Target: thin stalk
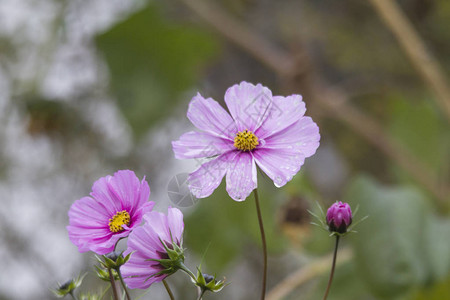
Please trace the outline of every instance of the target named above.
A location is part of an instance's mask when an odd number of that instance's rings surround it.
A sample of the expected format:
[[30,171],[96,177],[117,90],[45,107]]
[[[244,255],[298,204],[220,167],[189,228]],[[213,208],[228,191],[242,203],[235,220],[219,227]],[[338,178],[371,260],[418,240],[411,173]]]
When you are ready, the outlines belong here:
[[100,300],[103,299],[103,298],[110,287],[111,286],[107,286],[107,287],[102,293],[100,296]]
[[162,281],[170,298],[171,300],[175,300],[174,296],[170,288],[165,279],[162,280]]
[[194,281],[194,282],[196,281],[196,277],[192,271],[185,265],[183,264],[185,263],[180,263],[180,269],[182,270],[190,276]]
[[197,300],[202,300],[202,297],[205,292],[204,289],[203,291],[199,291],[198,295]]
[[108,272],[110,277],[110,281],[113,294],[113,296],[114,300],[119,300],[117,289],[114,279],[112,271],[109,267],[108,269]]
[[262,243],[263,251],[263,276],[262,281],[261,300],[265,299],[266,288],[267,274],[267,247],[264,228],[263,223],[260,206],[259,199],[257,191],[255,188],[254,193],[255,201],[260,230]]
[[[180,269],[182,270],[191,277],[194,283],[198,280],[197,279],[195,275],[184,263],[180,263]],[[197,300],[201,300],[202,298],[203,292],[201,288],[197,286],[197,292],[198,292],[197,296]]]
[[120,269],[117,269],[117,272],[121,283],[126,295],[127,300],[131,300],[131,298],[129,294],[128,290],[121,274]]
[[77,298],[73,293],[73,291],[72,291],[69,293],[74,300],[77,300]]
[[334,274],[336,262],[337,253],[338,249],[339,240],[340,236],[338,235],[336,235],[336,240],[334,252],[333,258],[331,271],[329,279],[328,284],[323,300],[326,300],[328,296],[329,292],[332,282]]

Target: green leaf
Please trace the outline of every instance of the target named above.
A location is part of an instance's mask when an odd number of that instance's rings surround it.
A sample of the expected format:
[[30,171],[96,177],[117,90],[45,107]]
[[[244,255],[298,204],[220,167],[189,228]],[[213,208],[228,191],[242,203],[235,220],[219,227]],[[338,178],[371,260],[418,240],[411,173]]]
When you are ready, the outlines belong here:
[[358,272],[363,280],[367,283],[374,294],[381,297],[393,297],[407,293],[412,289],[425,282],[428,276],[427,253],[425,248],[427,224],[430,216],[430,208],[426,205],[427,200],[418,190],[408,187],[388,187],[378,184],[374,180],[364,177],[360,177],[353,181],[346,193],[344,201],[350,203],[353,208],[360,204],[360,216],[369,215],[369,218],[354,228],[360,233],[349,236],[353,243]]
[[431,169],[439,173],[446,164],[442,162],[448,161],[448,154],[450,150],[450,142],[444,142],[449,140],[449,125],[441,117],[441,113],[434,107],[431,100],[427,99],[406,99],[402,96],[396,95],[392,95],[390,100],[391,110],[391,119],[389,123],[389,127],[390,133],[404,145],[424,163]]
[[118,102],[119,107],[132,128],[136,137],[140,137],[156,122],[164,118],[172,109],[183,93],[195,83],[203,68],[217,50],[216,42],[211,35],[189,24],[178,24],[163,17],[156,4],[152,4],[97,37],[96,42],[98,48],[104,56],[109,67],[111,79],[110,87]]
[[448,279],[444,280],[425,289],[418,291],[413,299],[416,300],[437,300],[450,299],[450,278],[446,278]]
[[430,276],[429,281],[432,282],[440,281],[450,275],[450,220],[441,218],[432,217],[429,221],[429,224],[427,228],[425,245],[428,256],[428,260],[430,267]]

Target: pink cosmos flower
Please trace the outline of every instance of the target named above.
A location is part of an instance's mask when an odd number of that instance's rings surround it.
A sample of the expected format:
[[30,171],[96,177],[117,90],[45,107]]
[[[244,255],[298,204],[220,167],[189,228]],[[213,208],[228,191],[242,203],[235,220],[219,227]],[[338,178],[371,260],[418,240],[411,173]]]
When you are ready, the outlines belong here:
[[133,171],[127,170],[122,170],[117,172],[112,176],[108,176],[98,179],[93,185],[90,197],[84,197],[74,202],[69,211],[69,226],[67,226],[70,240],[77,246],[80,252],[92,251],[101,255],[106,254],[114,250],[115,245],[119,239],[126,237],[136,227],[142,222],[142,216],[153,208],[154,202],[148,200],[150,193],[150,189],[148,183],[144,179],[140,182]]
[[350,205],[346,203],[340,201],[333,203],[327,211],[326,218],[327,223],[329,227],[329,231],[333,232],[344,233],[347,231],[348,226],[350,226],[352,222],[352,213]]
[[188,119],[201,131],[193,131],[183,134],[178,141],[171,142],[177,159],[193,159],[210,158],[188,177],[188,182],[191,192],[198,198],[209,197],[219,184],[226,175],[226,189],[231,198],[237,201],[244,201],[257,186],[256,165],[272,179],[277,187],[285,185],[300,169],[306,158],[314,154],[319,145],[320,136],[318,127],[311,118],[303,116],[306,110],[305,105],[300,95],[292,95],[287,97],[273,96],[270,90],[260,84],[255,85],[246,82],[242,82],[229,88],[225,95],[225,101],[230,114],[211,98],[204,99],[199,93],[191,100],[187,114]]
[[145,224],[133,231],[128,238],[128,247],[124,254],[125,255],[132,252],[130,259],[120,268],[125,281],[130,288],[147,289],[153,282],[158,282],[177,271],[184,260],[184,256],[182,246],[182,237],[184,228],[183,215],[177,208],[169,208],[167,216],[162,213],[153,211],[144,215]]

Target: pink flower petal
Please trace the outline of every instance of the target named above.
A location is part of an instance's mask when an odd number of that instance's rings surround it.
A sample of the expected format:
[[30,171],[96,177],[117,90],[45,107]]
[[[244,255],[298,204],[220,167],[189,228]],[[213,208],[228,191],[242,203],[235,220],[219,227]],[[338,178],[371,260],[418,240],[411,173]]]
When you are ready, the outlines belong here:
[[202,132],[195,132],[191,131],[186,133],[182,135],[178,141],[172,141],[173,150],[177,159],[203,158],[210,157],[222,154],[230,150],[234,150],[233,141],[215,136],[208,133]]
[[256,167],[255,162],[252,156],[249,152],[241,152],[230,162],[226,178],[226,189],[231,198],[237,201],[244,201],[257,186],[257,178]]
[[158,275],[160,276],[155,276],[150,278],[146,277],[140,277],[132,278],[128,279],[127,284],[128,285],[130,289],[135,289],[137,288],[142,289],[146,289],[152,285],[153,283],[162,281],[163,279],[167,277],[167,275]]
[[125,281],[130,288],[136,288],[143,289],[148,288],[152,283],[162,281],[169,274],[162,274],[154,276],[165,268],[156,260],[167,258],[167,254],[161,241],[165,241],[170,248],[173,240],[180,247],[184,227],[182,212],[175,208],[169,208],[167,216],[159,212],[152,211],[144,215],[145,223],[140,227],[134,230],[129,236],[127,244],[128,248],[123,255],[132,254],[129,261],[122,266],[121,269]]
[[303,117],[297,122],[281,131],[274,134],[264,140],[264,145],[260,148],[269,149],[288,149],[294,152],[302,153],[305,157],[309,157],[313,155],[319,146],[320,136],[318,126],[314,123],[310,117]]
[[144,226],[140,226],[133,231],[128,238],[127,243],[128,248],[126,254],[133,251],[130,249],[139,249],[139,253],[133,256],[137,257],[138,254],[144,257],[155,257],[158,251],[162,250],[163,248],[159,240],[154,241],[149,237],[154,233],[153,231],[149,233]]
[[[71,207],[69,211],[69,226],[67,226],[70,240],[77,246],[80,252],[92,251],[102,255],[112,251],[118,240],[129,235],[130,231],[140,224],[142,219],[142,215],[153,208],[154,202],[147,201],[149,197],[150,191],[148,184],[145,179],[140,182],[133,171],[125,170],[116,172],[113,176],[103,177],[96,181],[92,188],[91,197],[84,197],[76,201]],[[109,225],[109,220],[115,216],[117,212],[123,211],[124,209],[130,216],[130,223],[122,225],[123,230],[118,232],[111,232]]]
[[255,85],[246,82],[242,82],[238,85],[234,85],[227,90],[225,96],[225,101],[232,116],[236,122],[238,131],[248,130],[255,132],[267,118],[272,105],[272,94],[270,90],[260,84]]
[[229,162],[237,155],[238,151],[231,151],[226,153],[225,153],[214,159],[201,165],[198,169],[189,175],[188,180],[188,185],[191,192],[195,197],[200,198],[205,198],[211,195],[213,192],[220,184],[227,171]]
[[150,195],[150,189],[148,184],[144,177],[141,183],[134,172],[129,170],[121,170],[116,172],[109,182],[108,187],[108,191],[110,192],[111,198],[115,198],[119,199],[122,204],[122,210],[126,210],[131,213],[131,209],[137,204],[139,205],[143,204],[147,202]]
[[255,134],[261,139],[263,139],[283,130],[301,119],[306,111],[305,103],[302,100],[302,96],[295,94],[287,97],[277,96],[273,96],[273,102],[269,114],[267,118],[262,124]]
[[253,155],[256,161],[256,162],[263,172],[267,174],[274,182],[275,186],[280,187],[284,185],[291,180],[294,175],[299,171],[305,160],[305,156],[301,153],[286,149],[259,149],[253,152]]
[[161,244],[160,239],[166,242],[171,242],[171,237],[169,228],[167,220],[167,216],[160,212],[153,211],[148,213],[143,217],[147,225],[148,224],[152,225],[144,227],[149,238],[154,240],[154,244],[162,248]]
[[236,133],[236,124],[230,116],[219,103],[210,98],[205,99],[198,93],[191,101],[188,109],[187,116],[192,123],[199,129],[212,135],[228,139],[233,140]]
[[169,207],[168,210],[168,215],[167,217],[171,235],[175,242],[180,243],[182,239],[182,235],[184,230],[183,216],[182,212],[178,209]]

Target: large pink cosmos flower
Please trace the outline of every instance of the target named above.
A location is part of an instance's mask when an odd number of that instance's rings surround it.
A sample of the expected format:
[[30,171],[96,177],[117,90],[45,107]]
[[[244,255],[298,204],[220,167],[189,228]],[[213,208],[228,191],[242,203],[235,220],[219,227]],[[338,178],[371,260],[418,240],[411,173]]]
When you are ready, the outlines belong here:
[[230,114],[211,98],[204,99],[199,93],[191,100],[187,114],[188,119],[201,131],[197,132],[191,131],[182,135],[179,140],[172,143],[176,159],[190,159],[211,158],[188,176],[189,187],[194,196],[201,198],[210,196],[226,174],[226,189],[231,198],[237,201],[245,200],[257,186],[256,165],[273,180],[277,188],[285,185],[300,169],[304,162],[305,158],[313,155],[318,147],[320,138],[318,126],[310,118],[303,116],[306,110],[305,105],[300,95],[292,95],[287,97],[273,96],[270,90],[260,84],[255,85],[246,82],[242,82],[229,88],[225,95],[225,102],[229,110]]
[[127,170],[116,171],[115,176],[108,176],[98,179],[93,185],[90,197],[84,197],[74,202],[69,211],[69,226],[67,226],[70,240],[77,246],[80,252],[92,251],[101,255],[106,254],[114,250],[115,245],[119,239],[126,237],[135,227],[139,226],[142,220],[142,216],[153,208],[154,202],[148,200],[150,193],[150,189],[148,183],[144,179],[140,182],[133,171]]
[[[153,211],[144,215],[145,224],[134,230],[130,235],[128,239],[128,247],[124,254],[125,255],[132,253],[130,259],[120,268],[125,281],[130,288],[146,289],[153,283],[161,281],[165,278],[178,270],[180,265],[184,260],[184,256],[182,252],[182,237],[184,228],[183,215],[177,208],[169,208],[167,216],[162,213]],[[169,255],[167,251],[168,248],[173,254]],[[162,263],[157,260],[162,260]]]

